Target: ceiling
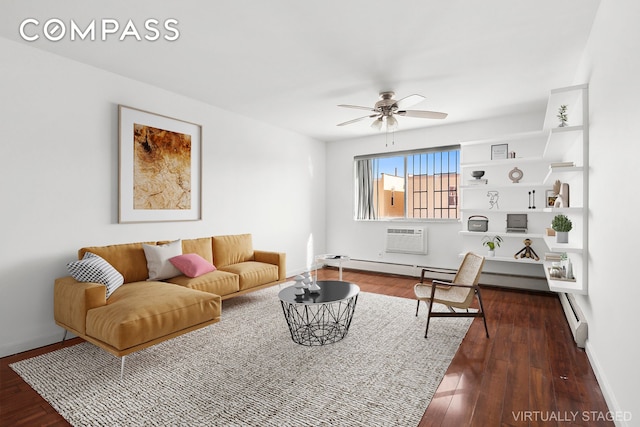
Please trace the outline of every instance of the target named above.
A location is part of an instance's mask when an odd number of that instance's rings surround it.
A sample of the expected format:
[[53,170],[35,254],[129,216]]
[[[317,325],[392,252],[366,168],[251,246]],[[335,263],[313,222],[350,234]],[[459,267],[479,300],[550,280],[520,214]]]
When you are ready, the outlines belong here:
[[[114,0],[98,2],[83,0],[2,0],[0,7],[0,36],[163,88],[242,115],[321,140],[330,141],[374,134],[367,120],[339,128],[335,124],[368,114],[363,111],[341,108],[337,104],[374,105],[380,91],[394,90],[398,99],[417,92],[427,99],[411,108],[448,112],[445,121],[400,117],[398,131],[543,109],[550,89],[571,84],[590,31],[600,0],[446,0],[397,0],[392,2],[375,0],[327,0],[321,1],[285,0],[159,0]],[[116,19],[122,30],[105,41],[98,40],[70,41],[68,35],[56,43],[42,36],[35,42],[24,41],[17,30],[25,18],[36,18],[41,25],[28,27],[32,34],[41,34],[45,22],[56,17],[69,27],[72,19],[82,30],[93,20]],[[150,34],[143,26],[148,18],[177,20],[178,40],[137,41],[131,36],[120,42],[118,38],[130,18],[142,36]]]

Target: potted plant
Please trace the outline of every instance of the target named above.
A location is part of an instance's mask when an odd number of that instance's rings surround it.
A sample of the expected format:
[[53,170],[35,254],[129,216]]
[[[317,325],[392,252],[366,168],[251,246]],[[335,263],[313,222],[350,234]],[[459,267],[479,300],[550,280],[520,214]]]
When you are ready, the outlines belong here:
[[567,126],[567,105],[561,105],[559,108],[557,118],[558,118],[560,122],[559,127],[563,127]]
[[483,246],[487,246],[488,248],[488,252],[487,256],[492,258],[495,254],[495,249],[496,247],[500,247],[501,242],[503,241],[502,237],[496,235],[492,237],[489,236],[485,236],[482,241]]
[[552,227],[556,232],[556,243],[568,243],[568,233],[572,228],[572,222],[566,215],[560,214],[554,217],[552,221]]

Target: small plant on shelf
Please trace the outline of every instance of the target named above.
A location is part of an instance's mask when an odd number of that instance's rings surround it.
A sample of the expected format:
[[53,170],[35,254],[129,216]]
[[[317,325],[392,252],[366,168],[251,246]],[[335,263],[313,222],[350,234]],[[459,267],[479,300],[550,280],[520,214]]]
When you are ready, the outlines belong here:
[[494,256],[496,247],[500,247],[500,245],[503,240],[499,235],[494,235],[496,236],[485,236],[482,241],[483,246],[487,246],[488,248],[488,256],[490,257]]
[[557,118],[559,119],[560,123],[559,127],[563,127],[567,126],[567,119],[568,121],[567,112],[567,105],[561,105],[559,108]]
[[552,227],[556,232],[557,243],[568,243],[568,233],[572,228],[572,222],[566,215],[560,214],[554,217],[552,221]]

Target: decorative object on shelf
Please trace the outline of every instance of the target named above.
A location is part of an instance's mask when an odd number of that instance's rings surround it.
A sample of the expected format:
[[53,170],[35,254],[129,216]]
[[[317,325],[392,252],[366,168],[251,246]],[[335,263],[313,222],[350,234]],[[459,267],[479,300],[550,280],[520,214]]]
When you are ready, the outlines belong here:
[[572,222],[567,216],[563,214],[559,214],[554,217],[552,221],[552,227],[556,234],[556,243],[568,243],[568,233],[572,228]]
[[523,176],[523,171],[516,167],[514,167],[509,173],[508,175],[511,180],[513,183],[517,183],[521,180]]
[[485,216],[477,215],[473,215],[468,218],[468,231],[479,232],[486,232],[488,228],[488,218]]
[[508,154],[508,158],[513,159],[517,158],[516,157],[516,155],[515,151],[509,151]]
[[562,253],[561,258],[561,265],[563,273],[563,277],[567,279],[574,279],[573,274],[573,267],[570,259],[567,254],[568,253]]
[[294,279],[295,281],[294,285],[295,291],[295,295],[298,296],[302,296],[305,294],[304,290],[305,286],[303,282],[304,277],[300,275],[296,275]]
[[320,293],[320,287],[317,282],[317,281],[314,276],[314,278],[308,289],[310,294],[316,294]]
[[499,210],[498,199],[499,201],[499,192],[494,190],[487,192],[487,197],[489,197],[489,201],[490,209],[496,208],[496,210]]
[[558,112],[557,118],[558,118],[560,122],[559,127],[563,127],[567,126],[567,119],[568,121],[567,112],[567,105],[560,105]]
[[487,256],[490,257],[494,257],[495,255],[495,249],[496,247],[500,247],[500,245],[503,240],[499,235],[496,235],[492,237],[488,236],[485,236],[482,241],[483,246],[487,246],[489,248],[488,251]]
[[553,191],[556,195],[556,199],[555,199],[553,207],[559,208],[568,207],[570,206],[569,201],[569,183],[562,183],[558,180],[556,180],[553,186]]
[[559,262],[553,262],[551,267],[549,269],[549,276],[552,278],[558,278],[556,279],[562,278],[562,267],[561,267]]
[[526,258],[533,259],[538,262],[540,259],[537,254],[533,249],[531,246],[532,242],[531,239],[526,239],[522,240],[526,247],[523,248],[513,256],[516,260],[518,257],[522,259]]
[[477,171],[472,171],[471,174],[475,179],[479,179],[483,177],[485,173],[485,171],[479,170]]
[[547,228],[545,229],[546,231],[546,236],[554,236],[556,235],[555,230],[554,230],[551,228]]
[[545,194],[546,207],[554,207],[555,205],[555,201],[557,197],[557,194],[553,191],[555,190],[547,190],[546,189]]
[[535,202],[535,189],[529,192],[529,209],[536,209]]
[[496,145],[492,145],[491,148],[491,159],[494,160],[503,159],[507,159],[508,157],[508,144],[498,144]]
[[528,219],[527,214],[507,214],[506,225],[506,232],[511,233],[526,233],[528,225]]

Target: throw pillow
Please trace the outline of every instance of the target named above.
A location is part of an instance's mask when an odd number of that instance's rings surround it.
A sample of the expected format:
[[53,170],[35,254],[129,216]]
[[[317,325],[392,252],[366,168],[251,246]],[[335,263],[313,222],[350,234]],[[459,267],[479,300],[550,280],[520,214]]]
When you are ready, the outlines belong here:
[[215,266],[196,253],[190,253],[177,256],[170,259],[170,262],[185,275],[192,278],[201,276],[202,275],[216,270]]
[[71,262],[67,264],[67,268],[71,276],[78,281],[85,282],[99,283],[106,286],[106,296],[108,299],[114,291],[124,283],[124,278],[117,270],[101,257],[90,252],[86,252],[82,259],[77,261]]
[[168,260],[171,258],[182,254],[182,240],[177,240],[167,244],[161,245],[153,245],[143,244],[143,249],[146,257],[149,274],[148,280],[161,280],[176,277],[182,273]]

